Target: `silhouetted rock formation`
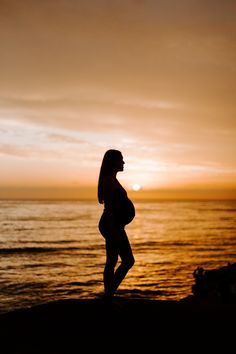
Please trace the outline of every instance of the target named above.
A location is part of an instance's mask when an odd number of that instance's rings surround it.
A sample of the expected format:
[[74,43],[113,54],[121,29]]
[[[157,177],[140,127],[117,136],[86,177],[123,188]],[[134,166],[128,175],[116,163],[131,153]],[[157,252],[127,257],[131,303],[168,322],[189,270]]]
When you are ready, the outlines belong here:
[[236,303],[236,263],[230,264],[230,263],[225,266],[215,269],[210,270],[206,270],[201,267],[196,268],[193,274],[195,279],[195,283],[192,287],[192,291],[195,298],[202,301],[214,302],[223,303]]

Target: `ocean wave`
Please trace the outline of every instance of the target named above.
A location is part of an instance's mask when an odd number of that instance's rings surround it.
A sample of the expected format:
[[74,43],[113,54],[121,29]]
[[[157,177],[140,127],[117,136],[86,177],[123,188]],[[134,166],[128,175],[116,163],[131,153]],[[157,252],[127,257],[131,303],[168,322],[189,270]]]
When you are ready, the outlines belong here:
[[36,282],[29,282],[20,284],[20,283],[1,284],[0,287],[1,294],[2,293],[7,293],[12,294],[13,291],[14,293],[14,295],[28,294],[30,289],[32,292],[32,290],[43,289],[48,287],[48,283],[46,282],[38,282],[34,281]]
[[57,215],[59,216],[36,216],[30,215],[32,216],[26,216],[12,217],[12,221],[31,222],[67,222],[84,220],[88,220],[89,215],[68,216],[64,217],[66,216]]
[[43,226],[35,227],[32,228],[22,227],[19,228],[19,227],[12,229],[15,231],[20,232],[25,231],[42,230],[65,230],[78,229],[78,226],[68,226],[68,225],[64,227],[63,226],[51,227],[50,227],[47,225]]
[[28,244],[26,243],[34,244],[32,243],[37,244],[57,244],[72,243],[76,243],[79,241],[77,240],[67,240],[63,239],[65,240],[55,240],[57,241],[49,240],[44,241],[42,240],[18,240],[17,243],[19,243]]
[[206,210],[208,211],[220,212],[218,211],[222,212],[220,211],[227,212],[236,212],[236,208],[210,208],[208,209]]
[[208,227],[203,229],[206,230],[236,230],[236,227],[235,226],[231,226],[225,227],[227,226],[224,226],[220,227]]
[[57,252],[69,251],[78,250],[78,248],[76,247],[60,248],[62,247],[22,247],[18,247],[16,248],[0,248],[0,254],[3,255],[10,255],[21,254],[38,253]]
[[[152,290],[133,288],[134,289],[129,289],[123,290],[125,289],[119,289],[118,291],[118,295],[132,296],[132,298],[149,298],[151,297],[152,299],[161,295],[163,295],[168,296],[168,292],[165,290],[156,289]],[[142,285],[139,286],[142,287]]]

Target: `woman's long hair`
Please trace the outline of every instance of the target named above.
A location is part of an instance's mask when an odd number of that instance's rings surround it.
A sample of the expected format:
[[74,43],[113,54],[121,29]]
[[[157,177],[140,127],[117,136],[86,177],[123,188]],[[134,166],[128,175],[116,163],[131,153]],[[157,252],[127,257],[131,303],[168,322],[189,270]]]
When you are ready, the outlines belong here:
[[98,182],[98,192],[97,190],[98,196],[98,200],[100,204],[103,204],[104,202],[103,183],[103,181],[104,177],[109,175],[113,170],[115,166],[116,161],[120,159],[121,155],[121,152],[118,150],[112,149],[110,149],[105,152],[101,165]]

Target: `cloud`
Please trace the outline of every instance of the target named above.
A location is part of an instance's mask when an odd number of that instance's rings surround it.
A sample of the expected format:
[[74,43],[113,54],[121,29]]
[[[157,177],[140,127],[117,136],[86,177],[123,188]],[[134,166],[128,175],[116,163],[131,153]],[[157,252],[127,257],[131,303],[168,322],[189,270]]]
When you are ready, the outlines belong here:
[[3,12],[1,38],[3,56],[1,58],[2,65],[5,69],[2,73],[1,81],[5,89],[22,88],[30,92],[39,90],[48,94],[53,91],[58,91],[88,84],[99,83],[109,88],[150,95],[154,91],[165,96],[176,93],[176,85],[173,87],[173,78],[180,79],[182,88],[177,94],[187,94],[190,86],[200,77],[205,82],[216,73],[220,75],[219,67],[223,67],[225,76],[230,80],[234,55],[234,40],[235,30],[233,12],[233,4],[229,1],[221,3],[215,0],[213,8],[211,1],[182,1],[178,4],[174,1],[147,1],[141,6],[131,1],[95,1],[91,2],[65,1],[34,2],[25,0],[20,2],[10,1]]
[[[22,132],[29,141],[34,134],[38,142],[42,134],[47,134],[50,140],[59,141],[88,144],[89,148],[116,144],[121,146],[140,147],[145,146],[166,159],[188,159],[191,152],[191,159],[218,159],[231,162],[235,149],[234,133],[235,129],[235,121],[229,116],[221,115],[212,108],[195,107],[179,102],[167,102],[159,100],[153,101],[144,99],[140,96],[121,94],[104,90],[92,89],[83,91],[70,97],[66,96],[33,97],[28,95],[16,97],[1,98],[2,106],[0,110],[0,122],[7,114],[7,123],[19,121],[19,125],[15,127],[15,136]],[[14,128],[8,124],[8,130]]]
[[67,135],[59,134],[49,134],[48,137],[48,139],[54,142],[60,142],[72,144],[85,144],[85,141]]
[[44,149],[38,146],[24,145],[26,146],[11,144],[0,144],[0,155],[7,155],[16,157],[27,158],[31,158],[40,160],[49,159],[58,159],[62,156],[61,155],[60,153],[56,151],[51,149],[49,150],[44,148]]

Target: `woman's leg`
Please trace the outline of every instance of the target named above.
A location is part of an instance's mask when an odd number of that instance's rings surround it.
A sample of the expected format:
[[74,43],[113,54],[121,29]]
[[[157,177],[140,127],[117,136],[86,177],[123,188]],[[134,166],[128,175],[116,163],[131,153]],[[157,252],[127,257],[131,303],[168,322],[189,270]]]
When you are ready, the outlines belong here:
[[103,278],[105,295],[109,296],[111,291],[110,291],[114,275],[116,265],[118,261],[118,250],[117,245],[114,241],[110,236],[109,226],[107,226],[107,221],[104,212],[100,219],[99,224],[99,230],[102,235],[105,239],[106,245],[106,260],[103,274]]
[[118,253],[121,259],[121,262],[114,274],[110,290],[111,294],[113,295],[118,288],[122,281],[123,280],[130,269],[134,265],[135,261],[131,247],[126,233],[124,229],[121,232],[121,240],[118,245]]
[[116,265],[118,261],[118,253],[116,245],[112,244],[112,243],[107,241],[106,244],[106,261],[104,269],[103,278],[104,282],[104,286],[105,294],[109,296],[110,294],[111,296],[111,291],[114,277],[115,269]]

